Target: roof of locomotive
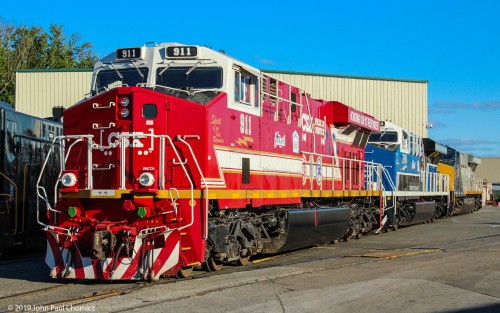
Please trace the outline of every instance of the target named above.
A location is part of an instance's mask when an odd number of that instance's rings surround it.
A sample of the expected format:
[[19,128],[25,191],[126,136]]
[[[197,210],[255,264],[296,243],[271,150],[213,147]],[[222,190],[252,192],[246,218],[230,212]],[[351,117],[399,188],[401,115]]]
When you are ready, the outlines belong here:
[[[188,45],[180,43],[174,42],[166,42],[162,43],[157,43],[153,46],[148,46],[145,44],[142,46],[135,46],[138,48],[165,50],[169,47],[196,47],[198,50],[198,56],[191,58],[183,57],[175,58],[169,57],[165,54],[160,56],[163,59],[170,59],[182,61],[183,60],[208,59],[216,59],[220,60],[225,59],[229,59],[244,66],[246,70],[250,70],[256,73],[261,73],[261,70],[254,67],[242,61],[230,56],[226,54],[224,50],[217,51],[211,48],[206,46],[192,45]],[[117,51],[121,49],[118,49],[102,58],[95,64],[94,69],[98,68],[102,65],[110,62],[114,62],[117,58]]]
[[13,110],[12,106],[9,104],[5,102],[1,101],[0,102],[0,108],[3,109],[9,110]]

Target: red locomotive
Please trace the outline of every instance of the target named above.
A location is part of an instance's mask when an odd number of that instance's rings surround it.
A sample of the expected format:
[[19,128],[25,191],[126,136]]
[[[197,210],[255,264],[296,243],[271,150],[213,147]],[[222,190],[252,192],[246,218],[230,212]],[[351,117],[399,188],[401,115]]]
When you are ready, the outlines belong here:
[[51,277],[95,279],[157,279],[161,276],[189,276],[194,266],[204,265],[210,270],[219,270],[224,262],[247,263],[251,255],[258,253],[273,253],[360,234],[379,226],[381,185],[376,178],[381,172],[374,164],[365,162],[364,149],[370,133],[379,131],[380,123],[374,118],[340,103],[315,100],[302,90],[273,78],[246,64],[206,47],[169,43],[152,46],[119,49],[98,62],[94,69],[91,96],[64,111],[64,134],[56,139],[53,151],[63,159],[59,197],[54,203],[45,197],[49,224],[44,225],[48,240],[46,262],[52,270]]

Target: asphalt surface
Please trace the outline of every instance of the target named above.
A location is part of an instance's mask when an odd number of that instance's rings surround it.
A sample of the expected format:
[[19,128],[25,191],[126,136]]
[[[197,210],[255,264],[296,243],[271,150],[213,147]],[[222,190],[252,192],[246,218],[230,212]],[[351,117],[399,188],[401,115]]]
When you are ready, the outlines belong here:
[[[155,284],[78,282],[52,281],[48,279],[48,271],[39,260],[13,263],[0,260],[0,310],[31,309],[23,311],[46,311],[51,308],[46,304],[57,303],[58,299],[66,300],[118,291],[112,296],[79,305],[75,302],[57,304],[52,308],[60,311],[97,312],[341,312],[500,312],[500,208],[487,207],[475,213],[406,228],[380,235],[371,235],[356,241],[344,242],[334,245],[325,245],[270,257],[258,256],[247,267],[227,266],[219,273],[207,275],[203,272],[195,272],[193,279],[179,280],[168,279]],[[40,288],[55,288],[48,291],[22,296],[16,296],[19,292],[36,290]]]

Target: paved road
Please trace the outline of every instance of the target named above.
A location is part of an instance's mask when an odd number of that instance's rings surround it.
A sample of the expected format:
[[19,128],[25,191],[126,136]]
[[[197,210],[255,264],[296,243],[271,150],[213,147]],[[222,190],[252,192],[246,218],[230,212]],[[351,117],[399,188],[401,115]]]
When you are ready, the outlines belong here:
[[[200,273],[191,280],[169,280],[162,284],[154,284],[125,294],[87,303],[77,307],[67,307],[59,311],[132,312],[500,312],[500,208],[487,207],[476,213],[440,220],[430,224],[420,225],[336,245],[326,245],[271,257],[257,259],[247,267],[226,266],[220,274],[207,277]],[[56,299],[72,299],[80,292],[105,291],[127,287],[134,284],[107,284],[90,282],[63,287],[64,282],[47,280],[48,269],[43,269],[38,260],[35,267],[29,266],[30,262],[15,264],[15,268],[22,269],[21,274],[0,272],[0,295],[5,296],[22,290],[26,291],[38,288],[62,286],[50,294],[38,293],[32,296],[0,300],[0,311],[7,305],[15,305],[52,303]],[[0,270],[5,267],[0,262]]]
[[336,246],[323,246],[292,255],[288,260],[288,265],[261,268],[147,288],[134,293],[93,303],[99,311],[114,312],[124,311],[139,312],[341,312],[500,312],[500,208],[487,207],[480,212],[408,228],[378,236],[372,236]]

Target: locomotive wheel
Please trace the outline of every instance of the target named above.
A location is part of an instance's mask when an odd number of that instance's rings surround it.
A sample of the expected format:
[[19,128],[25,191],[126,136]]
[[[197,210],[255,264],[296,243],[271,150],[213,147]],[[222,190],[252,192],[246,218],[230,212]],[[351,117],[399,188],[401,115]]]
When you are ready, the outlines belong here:
[[177,273],[176,276],[178,278],[186,278],[190,277],[193,271],[193,266],[188,266],[186,267],[181,267]]
[[244,266],[248,264],[249,263],[250,255],[246,255],[248,256],[240,256],[240,258],[241,259],[237,260],[237,264],[241,266]]
[[222,269],[223,265],[223,264],[221,261],[217,260],[212,256],[207,260],[206,265],[208,271],[219,271]]

